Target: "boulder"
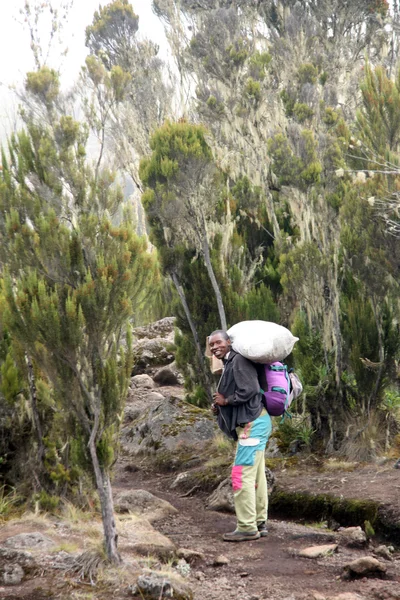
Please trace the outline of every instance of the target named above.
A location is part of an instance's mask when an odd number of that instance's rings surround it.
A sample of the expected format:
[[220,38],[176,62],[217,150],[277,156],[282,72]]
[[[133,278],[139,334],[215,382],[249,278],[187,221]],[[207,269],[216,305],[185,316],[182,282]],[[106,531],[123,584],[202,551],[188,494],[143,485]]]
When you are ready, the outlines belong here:
[[22,533],[9,538],[4,541],[4,545],[8,548],[18,549],[19,548],[48,548],[54,544],[53,540],[45,536],[39,532],[34,532],[32,533]]
[[382,563],[375,558],[371,556],[366,556],[357,559],[348,564],[344,566],[344,575],[352,577],[380,577],[386,573],[387,567]]
[[326,600],[364,600],[364,597],[359,595],[359,594],[351,592],[345,592],[335,596],[331,596]]
[[[234,505],[234,500],[231,482],[231,478],[227,478],[219,484],[219,485],[206,500],[206,509],[208,510],[235,512]],[[273,473],[270,469],[266,468],[265,470],[267,479],[269,495],[271,494],[274,488],[275,482],[275,477]]]
[[1,547],[0,548],[0,563],[6,562],[10,562],[17,563],[26,569],[27,568],[34,568],[36,565],[34,557],[32,553],[27,551],[17,550]]
[[184,379],[182,375],[177,368],[175,362],[170,365],[163,367],[155,372],[153,379],[156,383],[161,386],[165,386],[184,385]]
[[153,391],[154,392],[150,392],[146,397],[146,400],[150,403],[155,403],[162,402],[165,398],[165,396],[159,392]]
[[298,556],[313,559],[319,558],[331,555],[335,552],[337,552],[338,546],[337,544],[329,544],[325,545],[315,546],[305,548],[299,551]]
[[175,331],[175,317],[166,317],[143,327],[137,327],[133,329],[133,334],[135,338],[139,340],[145,338],[149,339],[160,338],[165,338],[168,342],[173,343]]
[[19,585],[21,582],[25,574],[23,568],[18,564],[9,564],[4,566],[2,574],[2,580],[5,585]]
[[187,563],[192,564],[194,564],[201,561],[205,559],[205,558],[204,554],[198,551],[192,550],[191,549],[179,548],[176,553],[178,557],[179,558],[184,559]]
[[145,374],[138,374],[140,375],[136,375],[131,378],[130,387],[133,388],[137,388],[152,389],[156,386],[154,381],[149,375]]
[[146,490],[129,490],[118,493],[114,501],[114,507],[116,512],[121,513],[132,513],[138,516],[145,516],[151,523],[157,520],[162,519],[172,514],[176,514],[177,510],[168,502],[155,496]]
[[146,339],[138,341],[133,345],[134,365],[132,372],[133,376],[146,373],[150,369],[154,367],[159,367],[167,365],[174,361],[174,356],[169,349],[170,345],[169,341],[163,338],[156,338],[152,339]]
[[353,547],[364,547],[367,543],[367,538],[365,533],[359,525],[355,527],[339,528],[337,532],[337,538],[339,543],[346,546]]
[[374,549],[374,554],[380,557],[390,561],[394,561],[392,555],[388,546],[384,545],[380,545]]
[[228,558],[224,555],[218,555],[214,560],[212,564],[214,565],[212,566],[224,566],[229,564],[230,562],[229,558]]
[[174,455],[176,459],[182,460],[182,447],[194,448],[198,452],[202,446],[212,438],[217,430],[217,426],[214,419],[209,410],[200,409],[178,398],[171,396],[160,403],[149,407],[131,426],[124,427],[121,438],[124,450],[129,455],[133,456],[140,455],[160,454],[167,452]]
[[139,596],[146,600],[159,600],[167,598],[172,598],[175,600],[192,600],[193,596],[192,590],[185,584],[168,575],[164,575],[157,572],[152,572],[140,575],[135,586],[131,586],[131,594],[134,596]]
[[156,556],[164,561],[174,557],[176,548],[174,544],[171,540],[154,529],[148,520],[141,518],[130,518],[129,522],[123,522],[120,528],[119,537],[119,542],[118,546],[120,551],[123,552],[138,554],[145,556]]

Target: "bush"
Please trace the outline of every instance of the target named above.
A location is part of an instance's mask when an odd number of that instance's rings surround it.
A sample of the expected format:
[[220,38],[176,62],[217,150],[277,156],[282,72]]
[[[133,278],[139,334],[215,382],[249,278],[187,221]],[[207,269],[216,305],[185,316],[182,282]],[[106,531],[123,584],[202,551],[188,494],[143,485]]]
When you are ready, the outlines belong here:
[[244,91],[249,98],[257,102],[261,99],[261,87],[259,82],[250,77],[247,81]]
[[314,112],[311,107],[304,103],[295,103],[294,107],[293,108],[293,114],[296,119],[299,123],[303,123],[305,121],[309,119],[311,119],[314,114]]
[[311,63],[306,63],[301,65],[297,73],[296,77],[300,85],[309,84],[313,84],[313,85],[317,82],[318,78],[318,69]]

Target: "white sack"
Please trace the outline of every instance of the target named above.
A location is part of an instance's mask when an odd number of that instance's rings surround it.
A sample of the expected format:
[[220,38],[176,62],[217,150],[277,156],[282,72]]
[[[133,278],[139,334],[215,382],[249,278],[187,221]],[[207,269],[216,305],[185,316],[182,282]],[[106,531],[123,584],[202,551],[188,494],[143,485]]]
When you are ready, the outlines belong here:
[[252,321],[244,321],[237,324],[230,328],[227,332],[231,340],[233,349],[248,359],[260,363],[271,363],[284,360],[292,351],[294,345],[299,338],[295,337],[288,329],[275,323],[257,320]]

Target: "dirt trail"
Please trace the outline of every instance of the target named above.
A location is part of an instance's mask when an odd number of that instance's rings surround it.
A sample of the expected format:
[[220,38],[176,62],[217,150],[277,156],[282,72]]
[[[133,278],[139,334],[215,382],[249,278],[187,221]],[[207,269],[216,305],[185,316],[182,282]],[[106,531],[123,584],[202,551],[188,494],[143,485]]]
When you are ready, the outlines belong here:
[[[223,542],[221,538],[223,533],[235,529],[235,516],[204,510],[204,495],[198,493],[193,497],[182,497],[179,493],[168,489],[173,476],[140,472],[124,473],[115,483],[115,489],[145,489],[168,501],[179,510],[177,514],[155,524],[156,528],[175,542],[176,546],[201,551],[206,558],[192,570],[191,585],[194,581],[196,600],[267,600],[294,600],[319,598],[314,592],[322,594],[321,598],[334,597],[344,593],[358,593],[363,600],[379,600],[400,599],[400,561],[388,562],[388,580],[375,580],[343,581],[341,577],[344,565],[354,559],[371,554],[371,549],[358,550],[340,547],[338,554],[318,560],[297,557],[297,551],[308,546],[326,544],[333,540],[333,533],[284,521],[269,520],[269,536],[256,541],[236,544]],[[214,566],[215,558],[222,554],[229,560],[229,564],[222,566]]]

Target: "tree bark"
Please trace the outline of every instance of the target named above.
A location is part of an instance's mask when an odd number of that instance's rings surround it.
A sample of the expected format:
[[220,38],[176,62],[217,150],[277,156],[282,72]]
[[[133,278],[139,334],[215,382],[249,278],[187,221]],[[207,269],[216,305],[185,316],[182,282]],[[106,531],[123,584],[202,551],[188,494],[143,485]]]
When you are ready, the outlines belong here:
[[370,414],[372,406],[376,407],[376,400],[381,382],[383,376],[385,365],[385,351],[382,333],[382,325],[375,300],[373,297],[370,302],[372,306],[378,334],[379,358],[380,366],[377,374],[377,378],[374,386],[368,399],[367,412],[368,416]]
[[38,410],[37,403],[37,391],[35,379],[34,369],[32,361],[29,355],[25,352],[25,358],[27,366],[28,371],[28,375],[29,389],[32,411],[33,418],[35,430],[37,435],[38,445],[38,453],[39,461],[42,462],[45,454],[45,449],[43,441],[43,433]]
[[209,247],[208,241],[206,235],[204,235],[202,250],[207,271],[214,291],[216,297],[219,315],[221,324],[221,328],[225,331],[227,330],[227,324],[224,306],[220,289],[212,266]]
[[209,371],[205,362],[198,335],[197,330],[193,321],[189,307],[186,298],[185,293],[179,282],[178,276],[175,272],[171,272],[171,277],[178,294],[193,336],[195,346],[199,362],[202,370],[204,383],[206,384],[206,389],[210,402],[212,402],[212,385],[210,380]]
[[92,463],[95,475],[97,490],[99,494],[102,516],[103,527],[104,533],[106,554],[108,559],[111,563],[118,564],[122,561],[118,552],[117,547],[118,536],[115,523],[113,502],[111,485],[109,476],[100,466],[97,454],[94,436],[90,436],[89,449]]

